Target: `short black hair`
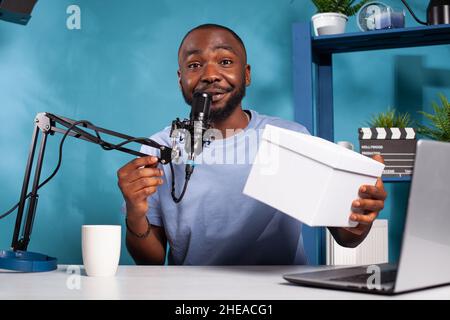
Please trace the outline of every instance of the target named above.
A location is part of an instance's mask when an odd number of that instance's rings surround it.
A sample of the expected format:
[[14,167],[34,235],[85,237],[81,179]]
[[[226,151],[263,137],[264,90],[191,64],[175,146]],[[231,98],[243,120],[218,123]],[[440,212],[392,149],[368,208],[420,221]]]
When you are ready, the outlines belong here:
[[203,24],[193,28],[193,29],[189,30],[183,38],[179,46],[178,51],[178,56],[180,53],[180,51],[183,44],[186,38],[194,31],[202,29],[220,29],[224,30],[228,32],[239,42],[242,47],[244,51],[245,59],[247,59],[247,55],[245,46],[241,38],[231,29],[225,26],[217,24],[207,23],[209,24]]

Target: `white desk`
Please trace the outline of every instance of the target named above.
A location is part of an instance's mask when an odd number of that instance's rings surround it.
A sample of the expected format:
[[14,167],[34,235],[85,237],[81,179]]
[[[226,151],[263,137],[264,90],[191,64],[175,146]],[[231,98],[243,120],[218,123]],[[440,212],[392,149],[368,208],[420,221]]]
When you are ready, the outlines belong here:
[[[251,300],[268,299],[272,300],[285,299],[402,299],[450,299],[450,286],[441,287],[423,291],[387,297],[377,295],[320,289],[309,288],[289,284],[282,278],[282,274],[311,271],[315,267],[307,266],[232,266],[210,267],[176,266],[120,266],[116,277],[100,278],[87,277],[79,266],[59,266],[57,271],[42,273],[16,273],[0,270],[0,299],[158,299],[183,300],[192,299],[235,300],[246,299]],[[75,269],[81,270],[81,276],[77,277],[66,271]],[[81,288],[76,289],[79,283]]]

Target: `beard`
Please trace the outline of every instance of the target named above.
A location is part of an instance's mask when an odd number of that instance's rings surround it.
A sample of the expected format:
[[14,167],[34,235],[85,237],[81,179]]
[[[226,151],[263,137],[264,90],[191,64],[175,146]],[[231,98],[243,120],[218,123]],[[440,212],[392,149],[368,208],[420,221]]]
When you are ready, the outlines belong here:
[[[232,92],[230,96],[224,107],[215,109],[211,108],[210,111],[209,118],[211,122],[220,122],[226,120],[235,110],[240,104],[246,93],[245,79],[243,78],[242,85],[239,86],[236,91]],[[183,87],[182,89],[182,93],[185,101],[188,105],[192,106],[193,101],[192,97],[188,96]],[[234,87],[233,86],[229,92],[233,91]],[[201,91],[200,89],[196,91]]]

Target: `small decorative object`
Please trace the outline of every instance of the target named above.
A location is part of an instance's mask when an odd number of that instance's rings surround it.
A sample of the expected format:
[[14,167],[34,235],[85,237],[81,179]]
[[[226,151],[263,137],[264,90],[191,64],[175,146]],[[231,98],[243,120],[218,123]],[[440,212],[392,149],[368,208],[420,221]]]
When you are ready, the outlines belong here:
[[450,142],[450,104],[446,97],[442,94],[439,94],[442,106],[440,106],[434,101],[432,105],[434,110],[434,114],[427,113],[422,111],[418,111],[422,114],[429,120],[432,122],[432,127],[429,127],[421,125],[418,126],[418,133],[438,141]]
[[381,2],[370,2],[361,7],[357,14],[357,22],[358,26],[361,31],[368,31],[386,29],[401,28],[405,27],[405,12],[403,9],[399,9],[393,8]]
[[359,128],[359,134],[360,150],[361,154],[371,157],[376,154],[383,156],[386,166],[383,172],[383,178],[400,178],[412,175],[416,148],[416,130],[411,127],[412,123],[409,113],[399,114],[393,109],[374,116],[368,124],[369,127]]
[[362,6],[370,0],[363,0],[354,6],[355,0],[312,0],[318,11],[312,18],[314,32],[316,36],[323,35],[327,35],[344,33],[348,17],[355,15]]

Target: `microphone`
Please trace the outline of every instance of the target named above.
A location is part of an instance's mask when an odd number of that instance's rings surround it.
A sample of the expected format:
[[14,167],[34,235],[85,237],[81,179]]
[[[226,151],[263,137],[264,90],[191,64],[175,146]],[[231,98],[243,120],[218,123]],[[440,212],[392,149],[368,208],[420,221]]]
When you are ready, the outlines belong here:
[[[194,158],[201,153],[204,145],[208,139],[205,139],[205,133],[210,127],[210,109],[212,100],[212,96],[208,93],[199,91],[194,93],[191,109],[190,118],[182,121],[178,118],[172,122],[170,135],[172,142],[172,160],[178,160],[182,154],[177,146],[177,138],[186,137],[184,149],[187,154],[187,158],[185,166],[185,182],[179,198],[175,195],[175,179],[172,177],[172,187],[171,193],[173,200],[178,204],[184,196],[189,181],[195,166]],[[170,165],[172,176],[174,178],[174,170],[171,160]],[[180,132],[182,129],[184,133]]]
[[192,107],[190,115],[189,126],[188,125],[189,136],[185,143],[185,150],[188,155],[188,160],[186,163],[186,173],[190,175],[192,172],[195,165],[194,160],[202,151],[205,141],[204,137],[205,133],[210,127],[209,114],[210,116],[210,109],[212,98],[210,94],[205,92],[195,92],[193,98]]

